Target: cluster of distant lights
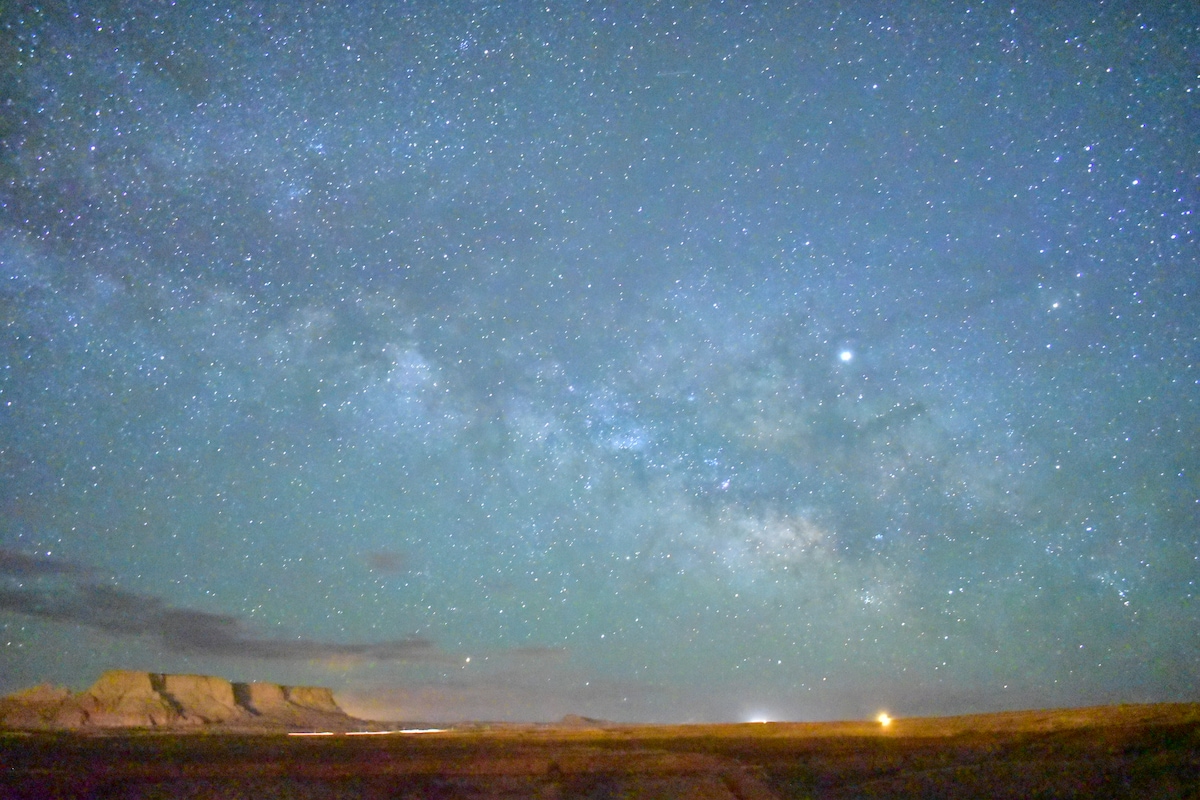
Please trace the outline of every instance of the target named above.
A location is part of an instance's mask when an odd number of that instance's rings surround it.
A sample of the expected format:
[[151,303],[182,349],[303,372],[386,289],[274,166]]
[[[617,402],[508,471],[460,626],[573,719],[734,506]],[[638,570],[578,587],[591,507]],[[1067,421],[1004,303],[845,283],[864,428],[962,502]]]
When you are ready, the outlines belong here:
[[[874,719],[879,723],[881,727],[886,728],[893,724],[894,718],[885,711],[881,711]],[[745,722],[759,724],[777,721],[767,716],[757,715],[747,719]]]
[[[343,732],[325,731],[289,732],[288,736],[305,737],[316,737],[342,735],[352,736],[359,735],[365,736],[370,735],[423,734],[444,732],[448,729],[434,728],[423,728],[421,729],[406,729],[375,731],[349,731]],[[881,711],[874,719],[885,729],[890,726],[894,720],[887,712]],[[766,716],[755,716],[746,720],[749,723],[761,724],[776,721]]]
[[375,731],[347,731],[343,732],[327,731],[288,732],[288,736],[303,737],[319,737],[340,735],[353,736],[403,735],[438,733],[443,732],[447,729],[435,728],[428,729],[406,729]]

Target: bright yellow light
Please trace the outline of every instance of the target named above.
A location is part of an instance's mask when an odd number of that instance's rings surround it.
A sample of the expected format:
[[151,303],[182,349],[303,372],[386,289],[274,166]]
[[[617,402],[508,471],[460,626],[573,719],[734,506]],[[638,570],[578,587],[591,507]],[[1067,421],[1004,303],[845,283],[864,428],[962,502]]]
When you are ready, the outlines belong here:
[[876,718],[882,727],[888,727],[893,721],[891,717],[885,712],[880,712]]

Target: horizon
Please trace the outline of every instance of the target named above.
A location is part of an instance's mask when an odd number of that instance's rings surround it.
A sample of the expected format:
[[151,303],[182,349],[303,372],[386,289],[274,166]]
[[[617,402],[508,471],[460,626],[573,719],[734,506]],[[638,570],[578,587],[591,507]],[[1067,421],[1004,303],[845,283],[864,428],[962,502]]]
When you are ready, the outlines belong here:
[[[1058,724],[1096,725],[1096,712],[1119,715],[1122,719],[1104,724],[1130,724],[1135,716],[1147,721],[1146,713],[1153,710],[1160,714],[1165,708],[1186,707],[1194,714],[1200,710],[1200,702],[1159,702],[1037,708],[1018,708],[999,711],[934,715],[896,716],[884,709],[869,717],[826,719],[775,719],[760,717],[742,720],[686,722],[624,722],[569,713],[553,720],[451,719],[433,723],[451,726],[444,728],[408,728],[389,730],[347,730],[292,732],[293,736],[411,734],[455,731],[481,725],[519,728],[537,727],[575,729],[598,726],[618,729],[642,727],[704,727],[776,725],[789,726],[853,725],[888,729],[895,723],[904,723],[911,736],[913,723],[948,721],[964,722],[971,718],[1038,717],[1053,716]],[[183,713],[199,704],[198,714],[205,715],[214,703],[220,706],[226,702],[219,690],[205,699],[202,688],[211,688],[211,679],[222,681],[232,687],[234,704],[256,710],[245,690],[250,684],[212,675],[149,672],[136,670],[113,669],[104,671],[88,688],[76,691],[66,686],[42,683],[0,696],[1,701],[29,702],[28,693],[43,689],[60,690],[76,700],[105,683],[110,673],[132,673],[149,675],[151,691],[163,695]],[[422,725],[432,721],[417,718],[391,719],[358,716],[343,709],[336,696],[328,687],[272,685],[285,689],[317,690],[329,693],[337,710],[345,714],[348,720],[376,724]],[[181,696],[172,690],[169,680],[165,685],[153,683],[155,678],[197,678],[205,680],[202,684],[189,684]],[[178,728],[182,730],[218,730],[230,722],[217,720],[197,726],[191,722],[178,727],[170,723],[156,723],[151,727]],[[127,715],[137,713],[129,704],[129,695],[123,695],[119,704]],[[236,718],[232,725],[235,732],[245,731],[246,719]],[[98,691],[100,697],[114,698],[111,685]],[[97,730],[114,728],[110,721]],[[289,695],[283,695],[289,703],[298,702]],[[39,701],[44,703],[44,694],[38,694]],[[258,709],[256,713],[272,714]],[[300,707],[307,707],[308,699]]]
[[544,721],[571,714],[620,722],[808,721],[1200,700],[1200,373],[1195,54],[1200,8],[1180,1],[1078,11],[1041,4],[843,5],[365,3],[326,9],[137,0],[51,8],[5,7],[0,124],[0,695],[44,681],[76,688],[111,667],[322,687],[386,719]]

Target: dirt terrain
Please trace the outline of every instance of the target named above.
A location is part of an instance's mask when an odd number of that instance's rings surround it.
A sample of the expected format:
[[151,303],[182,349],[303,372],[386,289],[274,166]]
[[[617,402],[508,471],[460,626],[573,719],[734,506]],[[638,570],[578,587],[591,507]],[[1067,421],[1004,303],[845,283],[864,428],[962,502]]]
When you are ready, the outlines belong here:
[[1177,704],[1020,712],[963,717],[896,720],[886,727],[877,722],[792,723],[686,726],[474,726],[439,733],[305,736],[275,734],[122,732],[12,732],[0,735],[0,796],[7,798],[522,798],[756,798],[1049,797],[1200,798],[1200,705]]

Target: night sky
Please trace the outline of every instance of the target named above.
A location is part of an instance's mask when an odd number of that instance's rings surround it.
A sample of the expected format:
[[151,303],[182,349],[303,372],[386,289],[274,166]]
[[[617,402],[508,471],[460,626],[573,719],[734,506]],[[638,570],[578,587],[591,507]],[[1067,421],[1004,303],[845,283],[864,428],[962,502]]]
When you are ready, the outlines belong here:
[[115,667],[332,686],[346,710],[378,718],[551,720],[569,713],[627,721],[823,719],[1200,698],[1200,79],[1200,11],[1194,3],[649,3],[524,2],[180,3],[123,1],[3,4],[0,49],[0,692],[51,680],[78,689]]

